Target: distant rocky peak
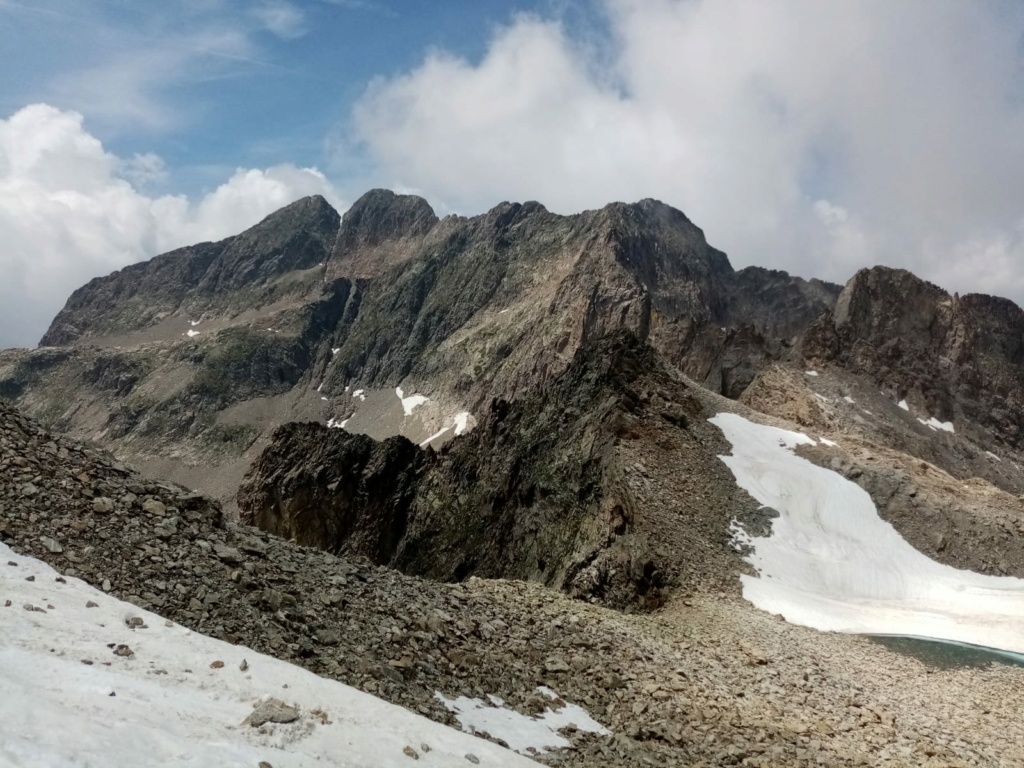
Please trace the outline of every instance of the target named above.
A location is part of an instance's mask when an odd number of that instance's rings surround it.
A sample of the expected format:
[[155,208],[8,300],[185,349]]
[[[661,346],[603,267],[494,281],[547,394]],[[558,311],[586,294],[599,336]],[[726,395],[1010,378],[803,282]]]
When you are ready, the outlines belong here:
[[614,212],[620,215],[626,215],[652,224],[671,225],[694,229],[703,236],[703,232],[680,210],[659,200],[651,198],[646,198],[633,203],[612,203],[603,210]]
[[486,223],[495,230],[502,230],[511,227],[520,222],[537,215],[549,215],[547,209],[540,202],[532,201],[521,203],[504,201],[495,206],[486,213],[483,218]]
[[361,196],[346,213],[342,220],[339,245],[345,244],[350,247],[376,245],[385,241],[424,235],[438,222],[438,218],[426,199],[413,195],[401,195],[385,189],[374,189]]
[[916,276],[906,270],[878,266],[859,270],[847,283],[836,302],[834,321],[837,328],[848,326],[869,341],[885,341],[879,335],[910,335],[915,337],[935,331],[941,315],[944,320],[951,308],[952,298],[943,289]]

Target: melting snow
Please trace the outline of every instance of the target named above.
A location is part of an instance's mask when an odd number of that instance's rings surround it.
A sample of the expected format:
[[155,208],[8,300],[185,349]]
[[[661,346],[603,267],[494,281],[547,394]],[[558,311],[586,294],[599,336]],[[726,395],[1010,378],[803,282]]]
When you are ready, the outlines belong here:
[[428,398],[422,395],[417,394],[405,397],[402,387],[396,387],[396,394],[402,403],[403,409],[405,416],[410,416],[416,407],[428,402]]
[[927,420],[918,418],[917,420],[922,424],[928,427],[934,431],[941,430],[952,433],[955,432],[954,426],[952,422],[944,422],[938,421],[935,417],[931,417]]
[[419,442],[419,447],[425,447],[435,440],[443,435],[449,431],[452,427],[445,427],[443,428],[420,443]]
[[898,407],[906,411],[909,411],[909,406],[905,399],[903,399],[897,403]]
[[462,696],[455,699],[448,699],[439,692],[434,694],[448,710],[454,713],[463,730],[469,733],[485,732],[506,742],[510,748],[518,752],[540,752],[572,746],[558,731],[572,724],[581,731],[603,735],[611,733],[606,728],[596,721],[582,707],[562,701],[555,692],[541,685],[535,690],[551,700],[555,708],[547,710],[538,717],[529,717],[506,707],[503,700],[495,696],[488,696],[489,702]]
[[[94,589],[74,578],[57,583],[57,572],[0,544],[0,560],[19,564],[0,569],[0,589],[13,606],[2,609],[3,631],[0,635],[0,764],[14,768],[150,765],[254,768],[263,760],[279,768],[312,768],[316,766],[407,768],[413,763],[403,751],[409,744],[419,752],[418,766],[468,765],[465,754],[476,754],[482,766],[536,768],[536,764],[503,748],[439,724],[337,682],[321,678],[301,668],[242,647],[197,634]],[[299,709],[301,718],[292,724],[269,724],[256,730],[243,722],[257,704],[272,695]],[[115,656],[108,643],[127,644],[133,656]],[[125,622],[138,616],[146,627],[131,630]],[[42,610],[24,610],[25,604]]]
[[744,597],[762,610],[783,615],[790,622],[828,631],[910,635],[977,644],[1024,653],[1024,579],[981,575],[937,563],[911,547],[890,524],[880,519],[871,498],[863,489],[835,472],[817,466],[793,453],[794,447],[815,442],[802,434],[756,424],[734,414],[720,413],[711,420],[732,444],[733,455],[721,457],[736,477],[737,484],[762,504],[779,512],[769,537],[753,539],[753,550],[745,557],[759,573],[758,577],[742,576]]
[[468,426],[468,422],[471,415],[469,412],[464,411],[459,413],[454,417],[455,423],[455,435],[460,435],[465,432]]

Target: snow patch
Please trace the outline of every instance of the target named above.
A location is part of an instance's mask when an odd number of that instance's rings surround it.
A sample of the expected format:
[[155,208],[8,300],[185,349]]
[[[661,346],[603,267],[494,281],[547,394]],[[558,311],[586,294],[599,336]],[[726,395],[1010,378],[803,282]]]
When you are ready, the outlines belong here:
[[[254,768],[262,761],[288,768],[310,768],[314,766],[408,768],[413,763],[403,751],[409,744],[420,752],[417,765],[433,767],[467,765],[465,754],[475,754],[483,767],[528,768],[536,764],[514,753],[288,663],[193,632],[69,578],[58,584],[55,571],[42,562],[16,554],[0,543],[0,560],[17,562],[0,570],[0,592],[15,605],[3,610],[3,630],[0,634],[0,764],[14,768],[150,765]],[[255,705],[273,696],[299,709],[299,720],[289,724],[268,724],[256,730],[243,722]],[[129,658],[114,654],[108,643],[125,644],[133,653]],[[139,617],[145,626],[133,630],[125,624],[129,617]],[[24,604],[41,610],[22,610]]]
[[901,400],[897,403],[898,407],[904,410],[905,411],[909,411],[909,406],[906,400],[904,399],[902,400]]
[[201,321],[197,320],[193,320],[195,321],[190,321],[190,325],[193,327],[197,326],[199,325]]
[[437,691],[434,696],[450,711],[454,713],[463,730],[468,733],[487,733],[506,742],[512,750],[522,753],[538,753],[571,746],[570,742],[557,732],[561,729],[573,724],[578,730],[605,736],[611,732],[595,720],[581,707],[565,702],[551,689],[541,686],[535,691],[552,700],[554,707],[537,717],[531,717],[505,707],[504,701],[497,696],[488,696],[488,702],[463,696],[450,700]]
[[343,420],[341,419],[331,418],[327,423],[327,428],[339,428],[344,429],[351,417],[351,416]]
[[855,403],[854,399],[849,396],[844,396],[843,399],[846,402],[850,404],[855,404]]
[[762,610],[781,615],[790,622],[828,631],[920,636],[993,647],[1019,653],[1024,651],[1024,579],[976,574],[937,563],[911,547],[890,524],[881,519],[868,493],[834,471],[819,467],[793,453],[794,447],[815,443],[806,435],[756,424],[734,414],[722,413],[709,420],[721,429],[732,446],[732,455],[720,457],[733,473],[738,485],[761,504],[777,511],[769,537],[754,539],[752,550],[744,557],[758,572],[758,577],[741,576],[744,597]]
[[989,458],[998,462],[1002,461],[1000,457],[993,453],[989,451],[985,451],[985,453]]
[[804,372],[806,376],[815,377],[819,376],[818,372],[814,370],[809,370]]
[[332,348],[332,356],[336,356],[341,350],[341,348]]
[[400,387],[396,387],[395,393],[401,401],[405,416],[410,416],[416,407],[424,404],[429,401],[427,397],[419,394],[415,394],[408,397],[404,397],[404,390]]
[[457,436],[462,434],[466,431],[471,414],[468,411],[457,413],[454,418],[455,424],[455,435]]
[[451,427],[445,427],[440,430],[429,437],[425,440],[419,443],[419,447],[425,447],[438,438],[442,436],[449,431],[450,431]]
[[829,447],[838,447],[837,443],[829,439],[823,437],[818,440],[823,444]]
[[953,422],[942,422],[931,416],[928,420],[918,418],[917,421],[935,431],[941,430],[951,433],[955,433]]
[[316,391],[318,392],[322,391],[324,384],[322,381],[321,384],[318,386]]
[[361,401],[365,401],[366,399],[365,391],[362,389],[357,389],[352,393],[352,397],[360,399]]
[[190,338],[194,338],[194,337],[199,335],[199,332],[191,329],[187,331],[185,335],[186,335]]

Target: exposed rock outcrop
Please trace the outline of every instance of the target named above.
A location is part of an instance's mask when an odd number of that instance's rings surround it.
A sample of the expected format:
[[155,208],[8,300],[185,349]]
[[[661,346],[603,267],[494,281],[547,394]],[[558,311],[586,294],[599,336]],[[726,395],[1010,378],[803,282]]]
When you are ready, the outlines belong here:
[[278,282],[284,275],[310,269],[325,261],[335,243],[340,221],[338,214],[321,196],[307,197],[279,210],[242,234],[214,243],[204,243],[182,248],[93,280],[74,292],[40,341],[41,346],[62,346],[96,337],[127,336],[147,328],[178,312],[197,319],[207,310],[242,312],[270,304],[309,286],[295,280]]
[[[727,548],[729,519],[750,505],[705,444],[718,445],[716,431],[706,424],[702,405],[653,350],[626,331],[585,345],[567,370],[538,392],[511,403],[495,399],[475,430],[436,452],[420,450],[401,437],[380,443],[315,424],[290,424],[279,429],[244,481],[238,500],[243,520],[303,544],[364,555],[415,574],[457,581],[472,575],[534,580],[615,605],[657,604],[665,586],[708,586],[739,566]],[[699,494],[685,491],[687,481],[701,487]]]
[[878,267],[859,271],[845,287],[831,316],[824,316],[813,326],[802,343],[801,352],[811,364],[834,364],[870,378],[896,401],[905,401],[923,420],[934,419],[971,429],[971,424],[990,430],[995,440],[1013,447],[1021,447],[1024,435],[1024,311],[1008,300],[982,295],[953,296],[905,271]]

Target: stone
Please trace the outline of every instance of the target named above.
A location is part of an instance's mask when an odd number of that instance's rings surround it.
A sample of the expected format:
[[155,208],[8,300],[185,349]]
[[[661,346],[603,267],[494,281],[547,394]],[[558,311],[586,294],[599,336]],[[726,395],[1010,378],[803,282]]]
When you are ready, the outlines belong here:
[[41,544],[45,547],[47,551],[56,554],[63,553],[63,546],[53,538],[46,536],[42,536],[39,540]]
[[115,508],[114,501],[109,498],[100,496],[93,499],[92,508],[95,513],[104,514],[108,514],[113,512]]
[[163,517],[166,513],[166,505],[158,499],[147,499],[142,504],[142,510],[148,514],[159,517]]
[[245,719],[244,723],[256,728],[268,723],[286,724],[298,720],[301,712],[295,707],[288,705],[276,698],[270,698],[257,705],[252,713]]
[[568,672],[570,668],[566,661],[560,657],[550,657],[545,662],[545,671],[553,673],[561,673]]
[[235,548],[219,543],[214,543],[213,548],[214,552],[219,559],[227,564],[236,565],[242,563],[244,558],[239,550]]

